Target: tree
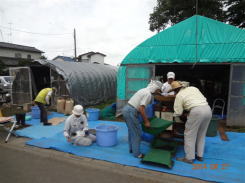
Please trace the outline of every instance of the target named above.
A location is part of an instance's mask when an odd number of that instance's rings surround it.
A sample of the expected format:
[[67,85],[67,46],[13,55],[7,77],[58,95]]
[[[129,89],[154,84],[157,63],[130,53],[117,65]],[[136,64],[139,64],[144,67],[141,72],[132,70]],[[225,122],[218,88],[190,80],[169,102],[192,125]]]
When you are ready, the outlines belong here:
[[161,30],[165,29],[168,25],[172,25],[177,23],[190,17],[196,14],[196,4],[198,1],[198,15],[200,15],[204,16],[218,20],[223,21],[225,20],[225,13],[223,9],[224,5],[224,0],[170,0],[157,0],[157,5],[158,6],[154,7],[153,13],[150,14],[149,25],[150,23],[150,30],[153,31],[157,30],[158,32]]
[[229,24],[231,24],[235,26],[237,26],[241,28],[245,28],[245,0],[227,0],[225,4],[227,8],[226,18]]
[[47,57],[45,55],[41,55],[40,59],[45,60],[47,60]]
[[18,62],[18,66],[29,66],[31,63],[31,61],[26,59],[19,59]]

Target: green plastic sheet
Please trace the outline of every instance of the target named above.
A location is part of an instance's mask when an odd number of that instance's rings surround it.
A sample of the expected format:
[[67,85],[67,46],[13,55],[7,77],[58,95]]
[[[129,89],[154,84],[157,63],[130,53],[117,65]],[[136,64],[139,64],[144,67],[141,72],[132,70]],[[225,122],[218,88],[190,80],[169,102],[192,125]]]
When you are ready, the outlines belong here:
[[165,150],[152,148],[149,153],[148,152],[142,160],[143,163],[151,163],[161,165],[165,165],[170,168],[172,168],[173,164],[172,160],[171,159],[171,152]]
[[173,156],[176,153],[177,149],[178,143],[174,141],[170,141],[157,138],[155,138],[151,145],[152,145],[153,148],[161,149],[169,151]]
[[180,63],[189,63],[200,62],[207,63],[216,62],[220,63],[225,62],[245,62],[245,30],[208,18],[199,15],[195,15],[169,28],[146,40],[140,44],[127,55],[122,62],[122,64],[137,64],[160,63],[171,63],[175,62]]
[[150,119],[150,123],[152,125],[148,128],[144,126],[144,123],[142,123],[142,127],[143,131],[149,133],[153,135],[157,135],[164,131],[165,130],[171,125],[172,125],[173,122],[172,121],[168,121],[163,119],[157,118],[154,118]]
[[123,100],[127,97],[125,95],[126,93],[125,94],[126,86],[126,79],[125,81],[126,75],[126,66],[120,66],[118,70],[117,77],[117,95],[118,99]]
[[100,114],[99,119],[102,120],[114,120],[116,119],[115,115],[116,113],[116,109],[114,106],[113,108],[111,104],[110,106],[108,106],[104,108],[100,111]]

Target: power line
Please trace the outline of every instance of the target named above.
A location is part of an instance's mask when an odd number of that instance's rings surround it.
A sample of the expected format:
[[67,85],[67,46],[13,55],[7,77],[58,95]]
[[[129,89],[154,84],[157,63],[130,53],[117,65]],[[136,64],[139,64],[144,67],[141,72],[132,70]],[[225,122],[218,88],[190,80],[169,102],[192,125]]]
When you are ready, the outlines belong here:
[[27,31],[23,30],[10,28],[5,26],[0,25],[1,28],[6,29],[13,31],[27,33],[28,34],[32,34],[46,36],[57,36],[68,35],[72,35],[72,33],[58,33],[54,34],[46,33],[40,33]]
[[[46,51],[49,52],[63,52],[74,51],[74,48],[66,49],[54,49],[50,48],[52,49],[47,49],[51,51]],[[77,49],[80,49],[81,51],[82,48],[77,47]]]
[[51,48],[51,51],[46,51],[49,52],[65,52],[74,51],[73,47],[72,49],[58,50],[52,50]]

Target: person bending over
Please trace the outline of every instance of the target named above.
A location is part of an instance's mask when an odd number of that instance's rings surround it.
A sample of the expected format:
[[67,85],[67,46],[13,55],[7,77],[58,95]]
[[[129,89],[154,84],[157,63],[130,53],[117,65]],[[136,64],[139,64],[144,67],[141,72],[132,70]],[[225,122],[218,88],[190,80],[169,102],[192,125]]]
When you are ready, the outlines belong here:
[[143,118],[144,124],[146,127],[150,127],[150,123],[145,111],[145,107],[149,104],[150,104],[153,98],[153,94],[158,93],[160,94],[162,85],[163,84],[159,81],[152,80],[148,85],[146,88],[141,89],[134,94],[130,99],[123,109],[122,111],[124,119],[125,119],[128,130],[128,134],[129,150],[130,153],[133,153],[133,156],[139,158],[143,158],[144,156],[140,151],[141,136],[142,132],[141,125],[138,119],[138,113],[140,113],[141,114]]

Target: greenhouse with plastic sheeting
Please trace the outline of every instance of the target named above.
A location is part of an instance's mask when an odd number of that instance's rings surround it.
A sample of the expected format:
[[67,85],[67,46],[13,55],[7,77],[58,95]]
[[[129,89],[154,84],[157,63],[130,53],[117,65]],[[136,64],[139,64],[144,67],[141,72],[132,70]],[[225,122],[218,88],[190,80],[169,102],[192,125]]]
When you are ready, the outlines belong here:
[[166,81],[166,74],[170,71],[175,72],[176,76],[176,80],[185,81],[189,82],[191,86],[197,86],[207,99],[210,106],[214,103],[215,99],[219,98],[225,101],[225,112],[227,124],[231,126],[245,126],[245,35],[245,30],[205,17],[196,15],[185,20],[167,29],[144,41],[131,51],[123,60],[119,68],[117,76],[117,115],[121,113],[122,108],[133,94],[140,89],[146,87],[150,80],[164,78]]
[[69,97],[73,99],[76,104],[81,104],[85,106],[98,104],[116,98],[116,80],[117,68],[113,66],[109,65],[99,64],[93,64],[77,62],[51,61],[43,60],[37,60],[28,67],[20,67],[10,68],[10,75],[15,76],[12,92],[13,99],[13,103],[16,104],[30,103],[34,98],[40,90],[46,87],[56,87],[57,89],[56,96],[65,97]]

